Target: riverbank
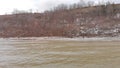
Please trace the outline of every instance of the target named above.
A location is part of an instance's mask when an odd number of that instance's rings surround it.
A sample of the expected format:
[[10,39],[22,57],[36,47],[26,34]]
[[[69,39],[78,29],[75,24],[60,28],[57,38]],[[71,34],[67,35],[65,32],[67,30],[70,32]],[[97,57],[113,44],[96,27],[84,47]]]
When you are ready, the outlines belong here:
[[8,38],[0,38],[0,39],[4,39],[17,40],[56,40],[69,41],[120,41],[120,37],[89,37],[91,38],[85,37],[86,38],[80,37],[71,38],[59,37],[18,37],[20,38],[16,37],[10,37]]

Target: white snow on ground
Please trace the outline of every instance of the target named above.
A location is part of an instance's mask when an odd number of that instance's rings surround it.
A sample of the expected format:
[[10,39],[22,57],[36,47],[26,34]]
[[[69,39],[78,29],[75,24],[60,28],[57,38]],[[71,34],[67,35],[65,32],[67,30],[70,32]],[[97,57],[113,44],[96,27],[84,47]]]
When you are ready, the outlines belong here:
[[71,38],[59,37],[24,37],[16,38],[18,37],[14,38],[0,38],[0,41],[4,40],[2,39],[11,40],[58,40],[71,41],[120,41],[120,37],[93,37],[89,38],[85,37],[86,38],[80,37]]

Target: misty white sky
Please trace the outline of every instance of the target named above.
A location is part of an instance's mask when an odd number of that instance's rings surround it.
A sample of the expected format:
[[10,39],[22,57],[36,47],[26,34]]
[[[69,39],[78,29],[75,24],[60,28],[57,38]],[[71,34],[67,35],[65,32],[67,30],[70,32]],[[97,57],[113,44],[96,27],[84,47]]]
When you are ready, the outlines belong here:
[[[66,4],[70,4],[79,2],[79,0],[0,0],[0,14],[11,13],[14,9],[25,10],[33,9],[34,11],[38,10],[37,11],[39,10],[40,12],[51,8],[58,5],[59,4],[63,3]],[[113,1],[117,3],[120,3],[120,0],[83,0],[86,1],[96,1],[94,2],[101,1]]]

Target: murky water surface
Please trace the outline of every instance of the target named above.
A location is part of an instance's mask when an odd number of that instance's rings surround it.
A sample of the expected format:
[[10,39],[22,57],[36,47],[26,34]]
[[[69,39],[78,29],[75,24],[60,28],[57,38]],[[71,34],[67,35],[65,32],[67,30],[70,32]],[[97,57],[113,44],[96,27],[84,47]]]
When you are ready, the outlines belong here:
[[15,40],[9,39],[0,39],[0,68],[120,68],[120,42],[116,41],[110,42],[106,41],[108,42],[103,41],[99,42],[95,41],[90,42],[80,41],[82,42],[78,41],[68,41],[56,40],[58,41],[52,40],[40,40],[18,39],[20,40],[14,39]]

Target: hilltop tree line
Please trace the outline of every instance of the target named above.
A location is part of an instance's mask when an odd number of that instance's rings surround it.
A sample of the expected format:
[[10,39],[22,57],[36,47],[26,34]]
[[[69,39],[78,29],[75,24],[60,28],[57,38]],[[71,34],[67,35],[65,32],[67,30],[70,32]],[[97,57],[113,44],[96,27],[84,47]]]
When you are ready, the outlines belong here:
[[[80,0],[78,3],[74,3],[75,4],[67,5],[67,4],[60,4],[57,7],[54,7],[52,9],[44,11],[44,13],[47,13],[47,12],[57,12],[58,11],[60,12],[60,11],[72,10],[72,9],[79,9],[84,7],[92,7],[93,6],[95,7],[95,6],[99,8],[96,10],[96,13],[98,13],[98,14],[103,14],[106,15],[106,14],[111,14],[112,13],[112,14],[117,12],[117,8],[114,7],[115,4],[112,2],[109,1],[108,2],[102,2],[101,0],[98,4],[95,4],[95,2],[94,1],[88,1],[88,2],[85,2],[84,0]],[[33,10],[32,9],[30,9],[28,11],[25,11],[25,10],[18,10],[18,9],[15,9],[12,11],[12,14],[23,14],[23,13],[38,13],[38,11],[35,12],[33,12]],[[98,6],[99,6],[99,7]],[[93,12],[94,13],[94,12]]]
[[82,0],[79,1],[79,2],[71,5],[61,4],[56,7],[55,7],[52,9],[44,12],[55,12],[59,11],[57,12],[70,10],[74,9],[78,9],[90,7],[96,7],[96,10],[92,11],[91,14],[94,14],[95,16],[95,14],[99,16],[102,15],[112,15],[117,13],[118,11],[119,13],[119,8],[114,6],[116,5],[114,3],[109,1],[107,2],[100,2],[97,4],[96,5],[94,1],[90,1],[86,2]]

